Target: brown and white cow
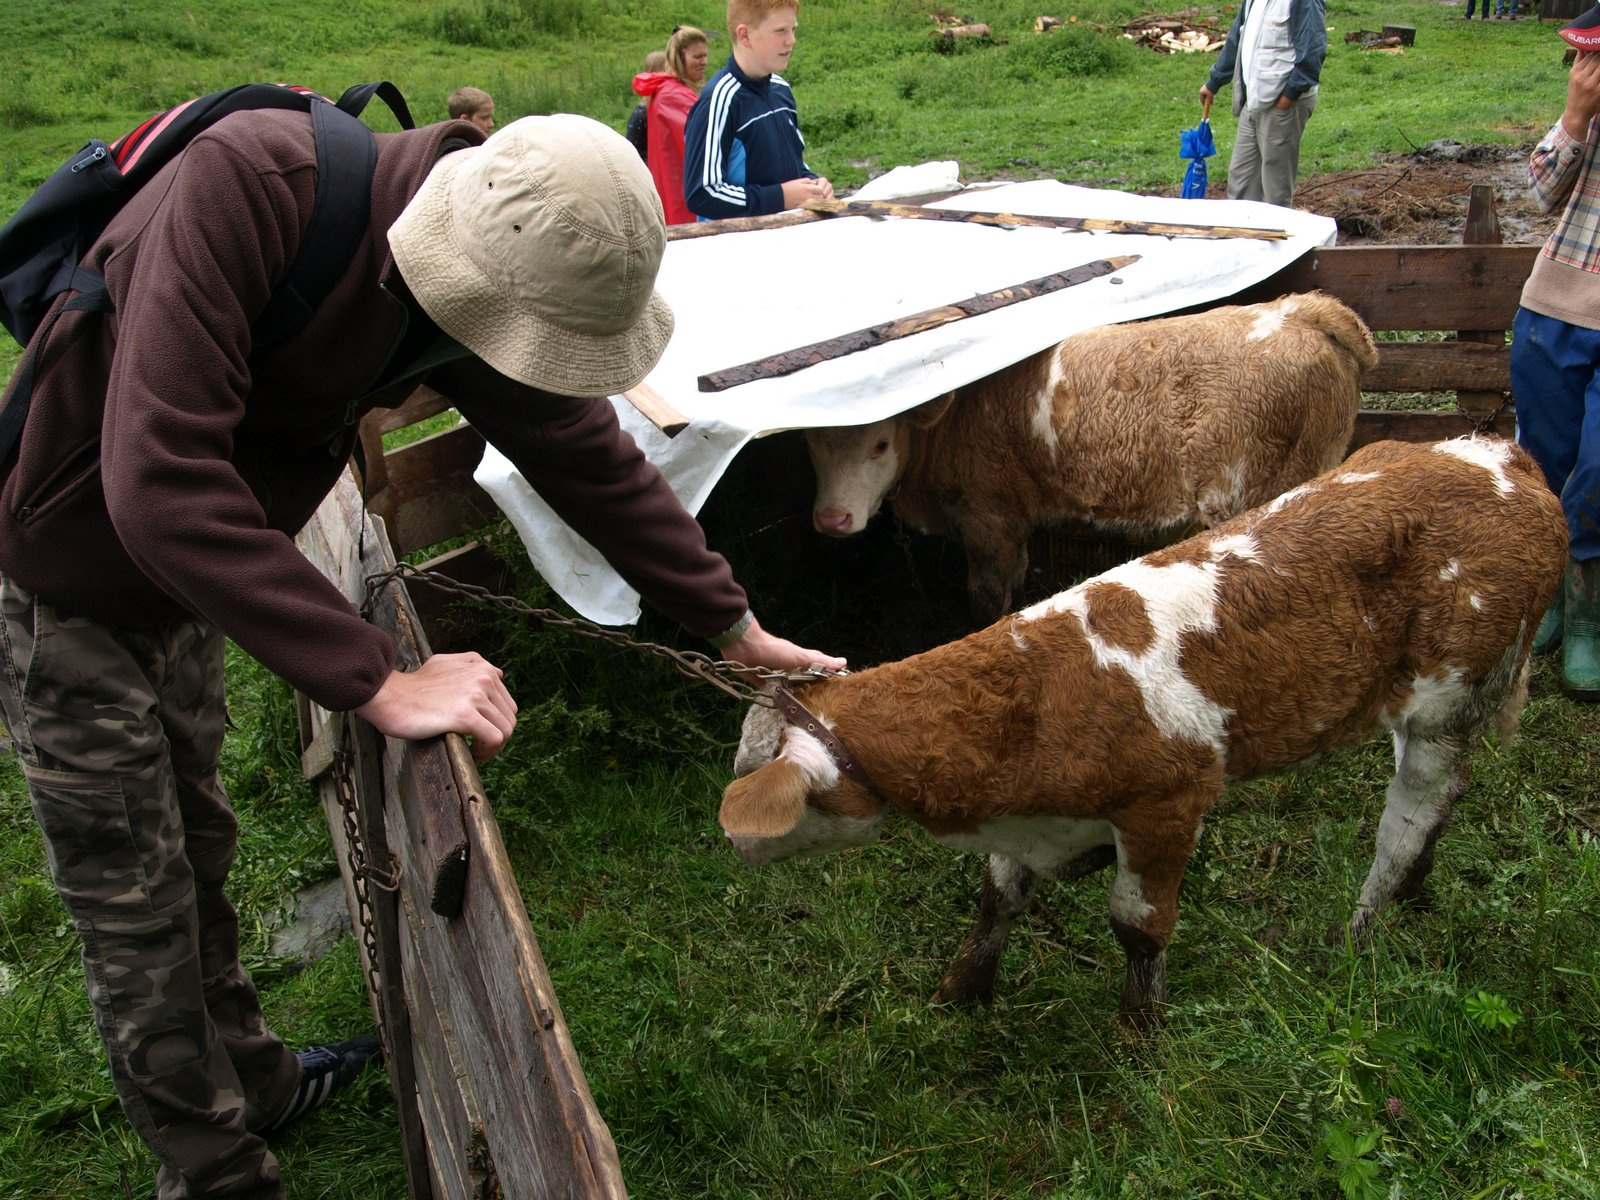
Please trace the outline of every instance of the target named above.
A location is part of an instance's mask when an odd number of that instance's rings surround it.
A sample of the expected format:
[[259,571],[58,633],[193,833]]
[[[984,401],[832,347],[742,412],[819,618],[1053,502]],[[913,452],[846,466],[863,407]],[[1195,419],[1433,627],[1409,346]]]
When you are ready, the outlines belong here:
[[765,706],[749,712],[719,819],[733,846],[755,865],[872,842],[891,807],[952,848],[990,855],[979,922],[942,981],[935,1000],[988,998],[1008,931],[1042,878],[1073,878],[1114,860],[1110,922],[1127,955],[1122,1011],[1137,1022],[1165,1004],[1165,950],[1175,924],[1180,879],[1207,814],[1229,782],[1275,771],[1385,729],[1397,754],[1373,861],[1348,930],[1358,939],[1384,904],[1416,895],[1432,865],[1433,847],[1466,783],[1466,753],[1490,729],[1509,734],[1526,699],[1530,638],[1562,572],[1568,538],[1560,506],[1529,456],[1505,439],[1476,437],[1423,445],[1384,441],[1361,449],[1340,467],[1224,525],[1130,562],[958,640],[910,658],[806,686],[798,696],[863,768],[871,788],[846,775],[819,739]]
[[919,530],[958,537],[968,557],[968,593],[974,617],[986,624],[1007,611],[1027,572],[1027,538],[1038,528],[1074,520],[1119,532],[1175,532],[1219,523],[1337,464],[1347,450],[1359,402],[1359,380],[1377,361],[1371,336],[1357,315],[1333,297],[1310,292],[1259,305],[1222,307],[1199,314],[1087,330],[995,374],[905,413],[869,425],[810,430],[805,434],[817,480],[813,527],[833,537],[859,533],[891,493],[896,514]]

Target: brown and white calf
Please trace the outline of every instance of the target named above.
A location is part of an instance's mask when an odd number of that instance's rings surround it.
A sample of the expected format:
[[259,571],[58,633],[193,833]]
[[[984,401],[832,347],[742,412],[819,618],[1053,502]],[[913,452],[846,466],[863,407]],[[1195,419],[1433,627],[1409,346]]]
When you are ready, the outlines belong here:
[[1466,753],[1490,729],[1509,734],[1526,699],[1530,637],[1561,576],[1568,540],[1560,505],[1529,456],[1505,439],[1478,437],[1421,445],[1385,441],[1362,448],[1340,467],[1224,525],[1128,563],[963,638],[910,658],[806,686],[798,696],[864,769],[870,788],[846,775],[819,739],[765,706],[749,712],[719,819],[734,848],[755,865],[873,842],[890,807],[947,845],[990,855],[979,922],[942,981],[935,1000],[988,998],[1009,929],[1042,878],[1073,878],[1114,860],[1110,922],[1127,955],[1122,1011],[1137,1022],[1165,1004],[1165,950],[1176,922],[1179,882],[1206,816],[1229,782],[1275,771],[1386,728],[1397,757],[1372,863],[1348,930],[1358,939],[1384,904],[1416,895],[1433,862],[1433,846],[1466,783]]
[[958,537],[968,555],[968,596],[974,617],[986,624],[1007,611],[1027,572],[1027,538],[1038,528],[1073,520],[1120,532],[1172,532],[1217,524],[1337,464],[1348,447],[1359,402],[1359,380],[1377,359],[1370,333],[1354,312],[1330,296],[1310,292],[1259,305],[1222,307],[1204,313],[1087,330],[995,374],[905,413],[865,426],[809,430],[805,434],[817,480],[813,527],[833,537],[859,533],[891,493],[896,515],[919,530]]

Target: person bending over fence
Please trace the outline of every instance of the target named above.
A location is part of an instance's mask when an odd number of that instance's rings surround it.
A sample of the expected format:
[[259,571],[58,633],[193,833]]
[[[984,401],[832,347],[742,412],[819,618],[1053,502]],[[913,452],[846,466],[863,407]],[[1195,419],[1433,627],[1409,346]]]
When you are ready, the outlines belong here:
[[[517,707],[496,666],[476,654],[437,654],[412,673],[395,669],[395,649],[297,549],[293,539],[342,472],[365,411],[398,405],[422,381],[444,394],[653,605],[746,664],[786,669],[837,660],[764,632],[725,562],[625,432],[605,396],[636,386],[660,357],[673,319],[654,287],[666,234],[648,171],[622,135],[582,116],[524,117],[492,138],[462,120],[377,137],[367,228],[304,327],[278,345],[252,337],[320,202],[313,122],[304,110],[235,112],[205,130],[114,218],[82,262],[101,274],[114,316],[61,295],[31,349],[32,401],[15,452],[0,459],[0,709],[25,775],[57,888],[81,937],[90,997],[125,1114],[159,1161],[158,1196],[281,1197],[285,1187],[267,1139],[347,1084],[377,1047],[370,1037],[294,1053],[266,1026],[253,983],[239,962],[238,920],[225,892],[238,826],[220,781],[227,637],[327,710],[355,712],[392,738],[464,734],[481,760],[501,750],[516,725]],[[0,427],[21,411],[14,378]]]

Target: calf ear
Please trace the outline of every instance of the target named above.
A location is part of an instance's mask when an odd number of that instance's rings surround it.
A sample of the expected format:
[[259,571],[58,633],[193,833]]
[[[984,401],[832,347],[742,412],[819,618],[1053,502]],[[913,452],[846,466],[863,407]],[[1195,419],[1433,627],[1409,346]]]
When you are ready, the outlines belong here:
[[930,428],[944,418],[956,396],[956,392],[952,391],[913,409],[902,417],[915,428],[926,429]]
[[808,787],[804,774],[795,763],[780,757],[761,768],[730,783],[725,792],[718,820],[727,834],[738,837],[777,837],[789,833],[799,824],[805,813]]

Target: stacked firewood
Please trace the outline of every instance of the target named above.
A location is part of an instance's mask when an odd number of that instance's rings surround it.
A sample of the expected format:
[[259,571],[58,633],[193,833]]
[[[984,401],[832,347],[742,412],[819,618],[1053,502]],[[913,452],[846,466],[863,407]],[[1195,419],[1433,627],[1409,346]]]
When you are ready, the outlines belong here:
[[1220,50],[1226,38],[1215,29],[1192,21],[1181,14],[1174,16],[1148,16],[1139,18],[1123,26],[1123,37],[1162,53],[1194,53]]

